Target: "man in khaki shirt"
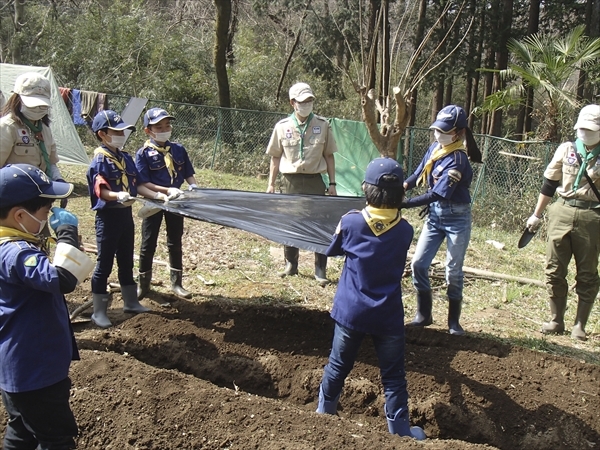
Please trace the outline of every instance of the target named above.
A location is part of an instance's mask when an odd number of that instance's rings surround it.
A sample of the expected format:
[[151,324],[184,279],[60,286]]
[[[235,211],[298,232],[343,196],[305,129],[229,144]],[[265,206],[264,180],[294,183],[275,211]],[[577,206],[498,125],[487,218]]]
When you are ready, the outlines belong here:
[[[532,231],[538,228],[543,211],[550,202],[555,192],[560,198],[549,207],[548,236],[546,259],[546,282],[550,296],[551,320],[542,326],[542,333],[562,333],[564,329],[564,316],[567,304],[568,284],[566,279],[568,265],[573,255],[576,263],[576,291],[578,300],[575,322],[571,335],[574,339],[586,340],[585,327],[600,287],[600,278],[598,272],[598,264],[600,252],[600,199],[597,194],[600,187],[600,105],[588,105],[581,109],[575,128],[578,138],[573,142],[567,142],[560,145],[544,173],[544,182],[533,214],[527,221],[528,228]],[[586,174],[596,188],[596,193],[588,181]]]
[[[334,154],[337,149],[329,124],[326,119],[313,113],[314,93],[307,83],[296,83],[290,88],[289,95],[294,112],[289,116],[276,124],[266,151],[271,158],[267,193],[274,193],[277,176],[282,173],[281,192],[288,194],[337,195],[335,179],[335,163]],[[298,265],[299,249],[285,245],[284,252],[286,263],[285,269],[278,273],[281,277],[298,274]],[[327,256],[315,252],[315,279],[323,286],[329,283],[326,277]],[[328,174],[329,186],[325,186],[322,174]]]

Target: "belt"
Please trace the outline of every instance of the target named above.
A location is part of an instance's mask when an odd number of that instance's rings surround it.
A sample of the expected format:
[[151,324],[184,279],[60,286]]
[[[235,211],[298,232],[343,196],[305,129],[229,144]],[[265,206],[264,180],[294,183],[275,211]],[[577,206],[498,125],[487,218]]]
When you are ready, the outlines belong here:
[[308,178],[319,177],[323,176],[319,173],[314,174],[306,173],[284,173],[283,176],[288,177],[303,177]]
[[586,201],[582,200],[570,199],[565,199],[563,198],[559,200],[560,202],[566,205],[583,209],[600,209],[600,202]]

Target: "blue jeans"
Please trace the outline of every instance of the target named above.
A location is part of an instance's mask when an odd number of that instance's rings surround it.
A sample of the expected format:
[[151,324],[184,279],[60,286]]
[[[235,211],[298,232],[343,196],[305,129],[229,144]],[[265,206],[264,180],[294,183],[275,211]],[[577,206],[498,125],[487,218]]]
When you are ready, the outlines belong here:
[[[377,335],[371,335],[377,353],[387,409],[391,413],[407,407],[408,398],[404,356],[405,351],[404,326],[401,322],[398,328],[402,330],[402,335],[393,336]],[[325,367],[321,387],[326,400],[335,400],[340,394],[347,376],[353,368],[359,348],[366,334],[343,326],[336,322],[335,326],[331,352],[328,363]]]
[[446,239],[447,246],[446,259],[446,281],[448,285],[448,297],[452,300],[461,300],[464,281],[463,264],[470,239],[472,218],[470,203],[455,203],[447,201],[436,201],[430,205],[430,211],[419,238],[412,261],[413,283],[418,292],[426,292],[431,290],[429,275],[429,268],[444,239]]

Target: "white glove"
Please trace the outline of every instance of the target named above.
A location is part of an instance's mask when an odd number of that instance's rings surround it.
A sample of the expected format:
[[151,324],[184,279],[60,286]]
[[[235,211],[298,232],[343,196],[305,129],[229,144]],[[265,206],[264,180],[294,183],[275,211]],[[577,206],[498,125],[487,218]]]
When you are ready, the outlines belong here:
[[117,201],[121,203],[123,203],[127,201],[132,199],[131,195],[127,192],[123,191],[117,193]]
[[197,185],[195,184],[191,184],[190,186],[189,184],[188,191],[191,191],[199,189]]
[[171,187],[167,189],[167,195],[169,200],[175,199],[184,193],[183,191],[177,188],[175,188]]
[[157,192],[154,197],[155,200],[158,200],[163,202],[167,202],[169,201],[169,197],[166,195],[160,192]]
[[532,214],[530,218],[527,220],[526,227],[532,232],[536,231],[539,227],[541,222],[541,218],[536,216],[535,214]]

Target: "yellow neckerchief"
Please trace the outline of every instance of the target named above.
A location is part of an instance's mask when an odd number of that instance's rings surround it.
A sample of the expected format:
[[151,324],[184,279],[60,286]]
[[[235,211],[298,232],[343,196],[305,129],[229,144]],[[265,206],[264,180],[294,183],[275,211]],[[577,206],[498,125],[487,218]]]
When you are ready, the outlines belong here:
[[432,152],[430,157],[426,163],[422,172],[417,181],[416,185],[419,186],[420,184],[427,183],[428,177],[433,167],[435,161],[439,160],[457,150],[460,150],[466,153],[462,139],[459,140],[445,147],[438,144],[436,148]]
[[10,227],[0,226],[0,244],[12,241],[23,240],[33,244],[39,247],[43,246],[42,245],[42,239],[33,235]]
[[171,178],[171,182],[172,184],[176,176],[176,172],[172,156],[170,152],[170,146],[161,147],[152,143],[151,140],[147,140],[144,145],[147,147],[153,148],[162,154],[164,158],[166,167],[167,167],[169,174]]
[[382,208],[377,208],[370,206],[366,206],[361,212],[367,224],[373,233],[377,236],[379,236],[391,229],[400,222],[401,218],[400,210],[396,209]]
[[[94,150],[94,156],[101,154],[113,162],[116,166],[121,172],[121,182],[124,188],[124,191],[129,192],[129,184],[128,179],[125,168],[126,164],[124,158],[118,156],[119,149],[116,154],[109,150],[102,147],[99,147]],[[118,179],[117,182],[118,185]]]

